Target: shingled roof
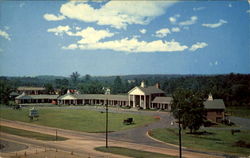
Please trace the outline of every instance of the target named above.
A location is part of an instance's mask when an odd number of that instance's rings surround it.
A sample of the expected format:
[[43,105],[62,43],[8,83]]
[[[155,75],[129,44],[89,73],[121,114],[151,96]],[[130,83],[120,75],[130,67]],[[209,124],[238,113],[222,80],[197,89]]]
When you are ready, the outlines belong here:
[[43,87],[34,87],[22,86],[24,87],[19,87],[16,89],[20,91],[29,90],[34,90],[32,91],[39,90],[45,90],[45,88]]
[[64,95],[59,97],[58,99],[64,100],[64,96],[65,97],[69,95],[73,97],[73,98],[80,99],[89,99],[104,100],[108,99],[109,100],[115,100],[124,101],[128,101],[128,96],[126,95],[112,95],[96,94],[66,94]]
[[223,100],[221,99],[215,99],[213,100],[208,100],[204,102],[204,105],[205,109],[225,109],[225,105]]
[[21,99],[19,100],[24,99],[22,100],[27,99],[56,99],[60,96],[58,95],[22,95],[24,94],[17,96],[16,99]]
[[170,104],[173,99],[172,97],[157,97],[151,102],[153,103],[157,103]]

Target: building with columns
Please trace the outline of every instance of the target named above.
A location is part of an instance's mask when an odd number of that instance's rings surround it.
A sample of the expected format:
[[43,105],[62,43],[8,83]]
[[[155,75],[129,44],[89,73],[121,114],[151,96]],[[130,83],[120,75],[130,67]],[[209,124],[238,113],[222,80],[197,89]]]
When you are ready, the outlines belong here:
[[133,88],[133,89],[128,92],[128,94],[129,106],[134,108],[138,108],[149,109],[153,108],[152,103],[153,100],[157,97],[161,97],[165,96],[165,92],[164,91],[160,89],[159,84],[157,84],[154,86],[146,86],[144,82],[141,82],[141,86],[139,88],[138,86]]

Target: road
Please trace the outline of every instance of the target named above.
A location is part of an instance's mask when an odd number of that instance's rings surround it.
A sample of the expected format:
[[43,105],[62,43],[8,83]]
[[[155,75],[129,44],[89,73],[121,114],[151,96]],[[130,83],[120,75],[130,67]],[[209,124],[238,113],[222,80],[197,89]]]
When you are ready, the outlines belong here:
[[[90,133],[60,129],[38,125],[15,121],[1,119],[1,125],[22,129],[37,132],[54,135],[57,130],[59,136],[69,138],[69,140],[63,141],[43,141],[27,138],[1,133],[1,138],[7,140],[21,142],[28,145],[51,148],[58,149],[65,151],[72,151],[79,154],[86,155],[91,155],[95,157],[101,157],[105,156],[114,157],[125,157],[106,153],[99,152],[93,149],[96,147],[105,146],[105,133]],[[155,128],[159,128],[172,127],[170,123],[173,119],[169,113],[163,112],[145,112],[135,111],[131,113],[134,113],[146,115],[159,116],[160,120],[145,126],[135,128],[127,130],[109,133],[109,146],[117,146],[135,149],[140,150],[148,151],[177,156],[179,152],[176,146],[163,143],[155,141],[150,138],[146,135],[147,131]],[[228,157],[225,155],[205,152],[201,152],[187,149],[183,149],[183,154],[185,157],[196,158],[211,158]],[[114,112],[117,109],[111,109],[110,112]],[[127,110],[121,112],[130,112],[132,111],[125,111]]]

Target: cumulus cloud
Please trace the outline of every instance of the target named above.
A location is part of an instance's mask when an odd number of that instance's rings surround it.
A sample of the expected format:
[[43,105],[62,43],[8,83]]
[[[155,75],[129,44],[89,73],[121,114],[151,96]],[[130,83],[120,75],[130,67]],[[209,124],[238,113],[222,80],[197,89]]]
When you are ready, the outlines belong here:
[[190,19],[185,21],[180,22],[179,25],[181,26],[185,26],[195,24],[198,19],[198,17],[197,16],[194,16],[190,17]]
[[246,13],[250,13],[250,9],[246,11]]
[[70,1],[62,5],[60,9],[61,14],[71,19],[75,19],[86,22],[95,22],[99,25],[108,25],[115,28],[120,29],[126,29],[127,25],[132,24],[148,24],[152,19],[165,13],[166,9],[170,6],[177,2],[154,1],[135,1],[137,2],[129,1],[109,1],[104,5],[97,9],[93,7],[85,2]]
[[2,30],[0,30],[0,36],[8,40],[11,40],[10,35],[6,32]]
[[43,16],[45,20],[50,21],[59,21],[65,19],[65,16],[61,15],[55,16],[57,15],[51,14],[45,13],[47,14],[43,14],[45,15]]
[[191,51],[197,51],[195,50],[203,48],[207,46],[208,46],[208,44],[204,42],[197,42],[197,43],[192,45],[191,48],[188,49]]
[[144,34],[148,31],[145,29],[140,29],[139,31],[143,34]]
[[173,16],[169,17],[169,20],[171,24],[175,24],[177,20],[178,17],[179,19],[180,15],[181,14],[176,14]]
[[66,47],[64,46],[63,45],[62,49],[69,50],[73,50],[77,48],[78,48],[77,44],[71,44]]
[[87,28],[75,33],[72,33],[68,32],[67,34],[71,36],[79,36],[83,38],[77,43],[81,44],[95,43],[102,39],[109,37],[111,37],[115,34],[113,33],[112,33],[107,30],[96,30],[92,27],[87,27]]
[[202,26],[212,28],[216,28],[222,26],[222,25],[227,23],[227,21],[220,19],[219,22],[211,24],[202,24]]
[[127,38],[123,38],[125,39],[118,40],[101,42],[86,44],[79,44],[78,47],[83,50],[94,50],[98,49],[107,50],[119,51],[126,52],[135,52],[133,53],[140,52],[167,52],[182,51],[188,48],[187,46],[183,45],[180,44],[180,43],[173,40],[168,42],[169,41],[165,41],[159,40],[149,42],[143,41],[138,41],[138,39],[134,38],[129,39]]
[[232,6],[232,4],[230,2],[228,6],[230,9]]
[[170,30],[173,32],[180,32],[180,28],[178,27],[174,27]]
[[59,25],[59,26],[55,28],[51,28],[46,31],[51,32],[58,36],[58,35],[62,36],[63,34],[67,32],[71,29],[68,25],[64,26]]
[[166,37],[164,36],[168,36],[166,35],[171,33],[171,32],[168,28],[164,28],[162,29],[161,29],[157,31],[156,30],[155,36],[161,38]]

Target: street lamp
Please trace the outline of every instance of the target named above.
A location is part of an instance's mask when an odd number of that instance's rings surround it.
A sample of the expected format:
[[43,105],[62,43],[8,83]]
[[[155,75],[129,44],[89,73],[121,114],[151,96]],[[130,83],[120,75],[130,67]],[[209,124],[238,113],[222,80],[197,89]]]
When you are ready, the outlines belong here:
[[108,100],[106,100],[106,148],[108,148],[108,102],[107,104]]

